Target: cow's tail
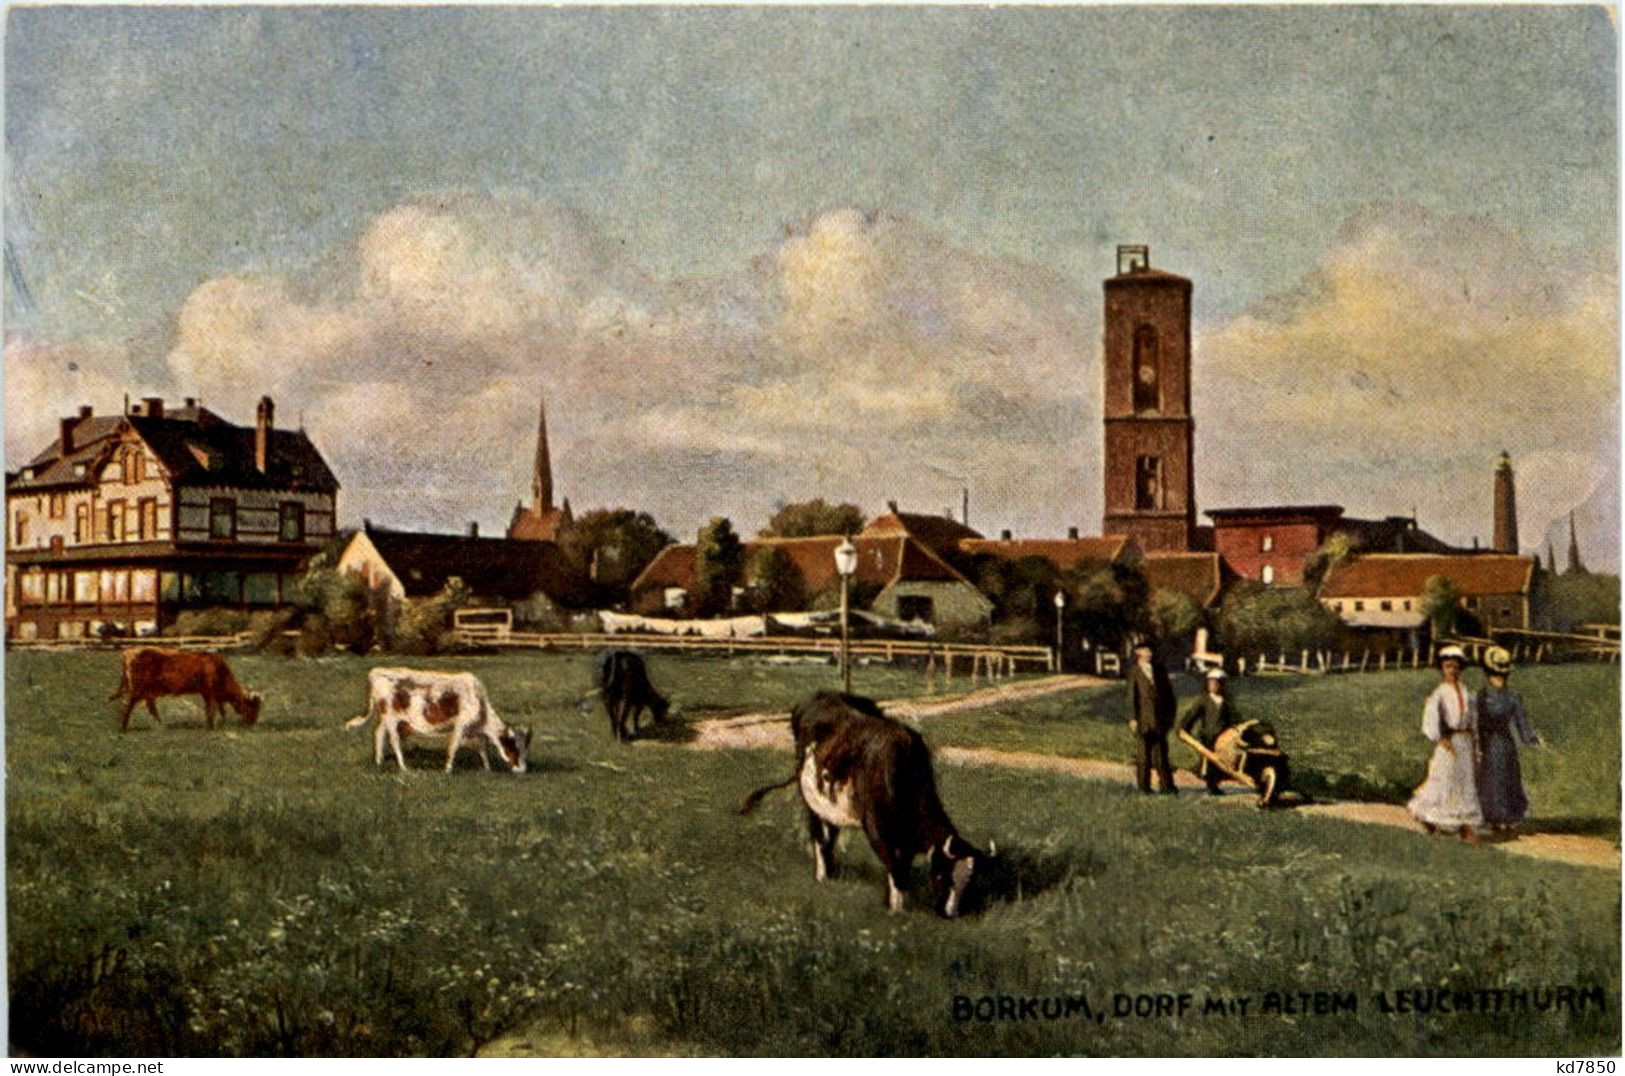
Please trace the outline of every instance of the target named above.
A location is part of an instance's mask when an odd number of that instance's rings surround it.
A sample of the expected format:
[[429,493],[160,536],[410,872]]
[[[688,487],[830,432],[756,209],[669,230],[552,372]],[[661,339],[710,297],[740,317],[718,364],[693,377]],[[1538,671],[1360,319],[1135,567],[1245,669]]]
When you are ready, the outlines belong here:
[[737,812],[742,815],[750,813],[767,794],[790,785],[796,782],[798,775],[793,773],[791,776],[777,783],[764,786],[753,791],[742,801]]
[[131,690],[128,662],[124,662],[121,671],[121,678],[119,683],[113,692],[107,697],[109,701],[117,699],[128,694]]
[[357,728],[365,724],[372,716],[370,712],[356,716],[350,719],[346,722],[346,728],[352,729]]

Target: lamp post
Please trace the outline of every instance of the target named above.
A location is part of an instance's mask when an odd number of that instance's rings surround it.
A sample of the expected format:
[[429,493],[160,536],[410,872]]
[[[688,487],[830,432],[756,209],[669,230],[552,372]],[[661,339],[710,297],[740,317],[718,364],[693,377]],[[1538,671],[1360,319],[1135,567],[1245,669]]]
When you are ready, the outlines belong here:
[[834,550],[836,567],[841,579],[840,617],[841,625],[841,663],[844,693],[851,694],[851,675],[849,645],[849,597],[850,581],[857,568],[858,552],[850,537],[846,537]]
[[1055,593],[1053,599],[1056,610],[1056,672],[1062,671],[1064,634],[1064,610],[1066,603],[1066,595],[1064,589],[1058,589]]

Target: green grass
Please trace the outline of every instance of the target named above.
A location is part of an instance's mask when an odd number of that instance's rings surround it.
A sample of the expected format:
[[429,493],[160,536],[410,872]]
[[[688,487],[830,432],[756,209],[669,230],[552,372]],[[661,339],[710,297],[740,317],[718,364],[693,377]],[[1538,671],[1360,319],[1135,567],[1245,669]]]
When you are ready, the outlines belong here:
[[[1294,782],[1300,790],[1313,795],[1403,803],[1423,777],[1430,748],[1420,731],[1422,702],[1438,681],[1435,672],[1421,670],[1317,677],[1259,677],[1231,679],[1232,694],[1243,717],[1258,717],[1274,724],[1291,759]],[[1618,838],[1620,814],[1619,668],[1611,665],[1558,665],[1518,670],[1513,681],[1547,747],[1522,750],[1523,772],[1533,806],[1530,829]],[[1087,691],[932,718],[925,725],[936,742],[1132,761],[1133,740],[1125,728],[1127,701],[1124,687],[1115,684]],[[1177,677],[1181,716],[1199,688],[1189,677]],[[1175,764],[1195,765],[1195,753],[1175,739],[1173,746]]]
[[[111,655],[10,654],[7,665],[8,944],[13,1052],[65,1055],[366,1055],[463,1053],[496,1041],[643,1053],[752,1054],[1605,1054],[1619,1051],[1618,875],[1541,863],[1408,833],[1277,812],[1217,808],[1194,797],[1146,800],[1126,789],[1046,775],[941,767],[942,797],[967,838],[1001,848],[969,916],[946,922],[921,908],[885,915],[879,866],[861,838],[845,837],[836,881],[815,885],[793,791],[780,792],[751,817],[732,812],[742,793],[788,772],[784,752],[710,752],[612,744],[598,704],[584,701],[589,659],[531,654],[443,662],[481,674],[500,713],[537,728],[530,773],[437,772],[435,752],[418,753],[412,774],[372,766],[370,736],[340,727],[361,705],[367,661],[234,658],[242,679],[268,696],[262,725],[207,733],[191,703],[165,703],[170,727],[119,734],[106,696],[117,676]],[[1114,993],[1257,994],[1253,1016],[960,1023],[951,1016],[955,996],[1080,994],[1107,1008]],[[689,709],[778,707],[831,679],[830,670],[657,658],[655,678]],[[1607,991],[1604,1011],[1399,1017],[1378,1012],[1371,992],[1430,985],[1545,988],[1572,984]],[[1256,1014],[1266,991],[1355,990],[1358,1012],[1325,1018]],[[875,694],[906,694],[904,673]]]

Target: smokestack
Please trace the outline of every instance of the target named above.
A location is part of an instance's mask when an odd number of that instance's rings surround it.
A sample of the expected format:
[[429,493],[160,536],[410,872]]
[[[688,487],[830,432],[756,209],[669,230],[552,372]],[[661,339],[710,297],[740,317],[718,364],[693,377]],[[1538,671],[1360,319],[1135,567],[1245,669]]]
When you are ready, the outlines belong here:
[[274,418],[274,405],[270,396],[261,396],[256,413],[255,458],[256,469],[262,474],[267,472],[269,442]]
[[969,527],[969,492],[967,487],[962,487],[962,525],[967,528]]
[[1073,526],[1068,528],[1067,533],[1068,540],[1079,540],[1079,527]]

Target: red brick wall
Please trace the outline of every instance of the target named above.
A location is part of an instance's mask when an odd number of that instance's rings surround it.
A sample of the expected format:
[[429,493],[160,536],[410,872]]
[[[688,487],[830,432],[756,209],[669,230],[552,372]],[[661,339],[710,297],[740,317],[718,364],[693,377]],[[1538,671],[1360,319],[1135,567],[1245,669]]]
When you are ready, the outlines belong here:
[[[1318,546],[1321,540],[1320,528],[1312,522],[1222,524],[1215,526],[1215,549],[1241,577],[1261,582],[1265,565],[1272,565],[1275,571],[1274,583],[1285,585],[1297,585],[1302,582],[1304,561]],[[1273,537],[1273,549],[1267,553],[1262,550],[1262,538],[1267,535]]]

